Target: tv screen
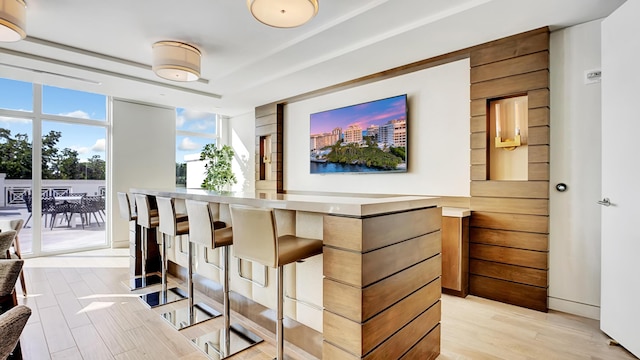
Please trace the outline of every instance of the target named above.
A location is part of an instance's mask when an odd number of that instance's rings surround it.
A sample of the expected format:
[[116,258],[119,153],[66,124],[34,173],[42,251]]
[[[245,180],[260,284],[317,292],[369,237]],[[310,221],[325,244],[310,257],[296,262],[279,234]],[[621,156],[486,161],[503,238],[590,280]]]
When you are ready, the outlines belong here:
[[407,94],[387,98],[316,113],[310,115],[310,173],[315,174],[340,173],[374,173],[407,172],[407,141],[408,137],[407,126]]

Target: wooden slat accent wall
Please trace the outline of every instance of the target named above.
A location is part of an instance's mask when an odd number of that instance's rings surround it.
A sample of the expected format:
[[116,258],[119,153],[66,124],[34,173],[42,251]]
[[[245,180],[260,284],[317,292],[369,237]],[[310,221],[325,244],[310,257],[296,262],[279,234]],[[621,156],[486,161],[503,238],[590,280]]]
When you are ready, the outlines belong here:
[[[283,104],[274,104],[260,106],[255,108],[255,155],[255,182],[256,190],[275,190],[280,193],[283,192]],[[269,156],[271,163],[269,166],[270,170],[266,180],[260,180],[260,136],[271,136],[271,153]]]
[[[470,204],[473,211],[470,224],[470,293],[476,295],[547,312],[548,269],[549,195],[549,134],[550,130],[549,99],[549,30],[544,28],[489,43],[472,50],[470,56],[471,69],[470,104],[471,197]],[[492,181],[488,179],[490,163],[488,156],[488,138],[487,107],[490,100],[522,94],[528,94],[528,181]]]
[[[549,219],[548,215],[550,98],[549,93],[549,28],[541,28],[506,38],[440,55],[305,93],[256,108],[256,145],[261,134],[276,134],[272,148],[277,162],[274,180],[270,182],[256,181],[256,189],[275,189],[279,192],[283,191],[282,137],[283,123],[282,105],[328,94],[444,64],[469,57],[471,66],[470,93],[470,156],[471,198],[444,198],[442,204],[448,206],[468,207],[473,210],[470,222],[470,242],[475,245],[470,255],[470,290],[472,294],[543,311],[547,310],[547,277]],[[528,181],[487,181],[490,163],[488,156],[487,102],[491,99],[528,94]],[[415,351],[406,353],[405,357],[428,353],[437,348],[428,344],[438,344],[440,331],[438,325],[414,347]],[[325,359],[351,358],[354,354],[324,342]],[[344,291],[345,296],[360,297],[362,293]],[[256,163],[256,179],[259,179],[259,159]],[[532,259],[536,260],[536,267],[527,266]],[[332,284],[336,287],[353,285]],[[360,309],[366,317],[367,309]]]

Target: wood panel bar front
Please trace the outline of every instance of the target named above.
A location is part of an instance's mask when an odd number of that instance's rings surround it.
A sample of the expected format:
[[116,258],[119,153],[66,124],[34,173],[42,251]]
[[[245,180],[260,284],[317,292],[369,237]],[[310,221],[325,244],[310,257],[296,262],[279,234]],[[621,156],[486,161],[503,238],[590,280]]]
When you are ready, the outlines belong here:
[[323,233],[324,248],[323,313],[323,359],[384,359],[410,357],[413,352],[425,359],[435,358],[440,352],[440,348],[441,246],[441,208],[428,208],[360,218],[325,215]]
[[[323,291],[318,298],[305,300],[322,302],[321,339],[312,334],[312,341],[305,342],[287,328],[285,335],[287,341],[323,359],[428,359],[437,357],[440,352],[441,286],[441,223],[442,209],[438,207],[440,198],[417,196],[385,196],[365,195],[359,196],[283,194],[272,191],[258,191],[254,193],[219,193],[198,189],[176,189],[166,190],[130,189],[131,193],[204,201],[220,204],[236,204],[275,209],[281,231],[323,239],[322,269],[317,273],[303,273],[305,286],[323,286]],[[251,301],[259,302],[276,294],[263,292],[258,297],[248,294],[233,294]],[[301,327],[311,326],[317,323],[303,323],[309,318],[292,318],[291,322],[298,321]],[[247,318],[254,318],[240,305],[234,309]],[[293,295],[305,295],[294,284]]]

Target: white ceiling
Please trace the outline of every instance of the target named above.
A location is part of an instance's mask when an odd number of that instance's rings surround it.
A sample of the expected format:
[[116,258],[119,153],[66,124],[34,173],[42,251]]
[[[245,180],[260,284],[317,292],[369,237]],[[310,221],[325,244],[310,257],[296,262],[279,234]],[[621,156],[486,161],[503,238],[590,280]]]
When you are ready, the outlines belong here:
[[[320,0],[319,14],[307,24],[293,29],[270,28],[254,20],[248,12],[245,0],[110,0],[27,0],[27,39],[16,43],[0,43],[0,77],[4,77],[100,93],[146,102],[220,113],[232,116],[252,111],[254,107],[409,63],[544,26],[550,26],[552,30],[604,17],[622,4],[625,0]],[[202,82],[178,83],[157,78],[151,71],[151,44],[161,40],[177,40],[195,45],[202,51]],[[91,81],[72,79],[48,73],[60,74]],[[19,69],[15,66],[44,72]]]

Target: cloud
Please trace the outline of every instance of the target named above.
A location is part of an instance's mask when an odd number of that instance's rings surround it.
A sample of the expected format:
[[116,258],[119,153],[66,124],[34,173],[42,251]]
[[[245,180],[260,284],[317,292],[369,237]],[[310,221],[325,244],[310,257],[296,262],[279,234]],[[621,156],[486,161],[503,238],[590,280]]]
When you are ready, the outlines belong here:
[[182,115],[176,117],[176,127],[179,128],[183,126],[186,121],[186,118]]
[[190,110],[186,110],[181,111],[176,118],[176,128],[182,128],[185,124],[189,124],[188,129],[192,131],[199,131],[206,130],[211,128],[215,128],[216,120],[216,114],[200,111]]
[[215,120],[203,120],[193,125],[190,129],[193,130],[201,131],[215,128]]
[[190,110],[186,109],[182,112],[182,116],[184,116],[187,121],[194,120],[208,119],[209,118],[215,119],[215,114],[202,111]]
[[193,141],[187,137],[183,138],[183,139],[178,146],[178,150],[187,151],[191,151],[200,149],[201,146]]
[[31,123],[31,119],[17,118],[12,117],[0,116],[0,120],[1,122],[12,123],[25,124],[29,124]]
[[78,154],[85,154],[89,152],[91,150],[87,147],[79,146],[71,146],[70,148],[78,152]]
[[91,148],[92,151],[97,152],[104,152],[106,147],[105,146],[105,140],[104,138],[102,139],[98,139],[95,143]]
[[80,118],[85,119],[90,119],[90,118],[89,114],[81,110],[77,110],[67,113],[63,113],[57,114],[61,116]]

